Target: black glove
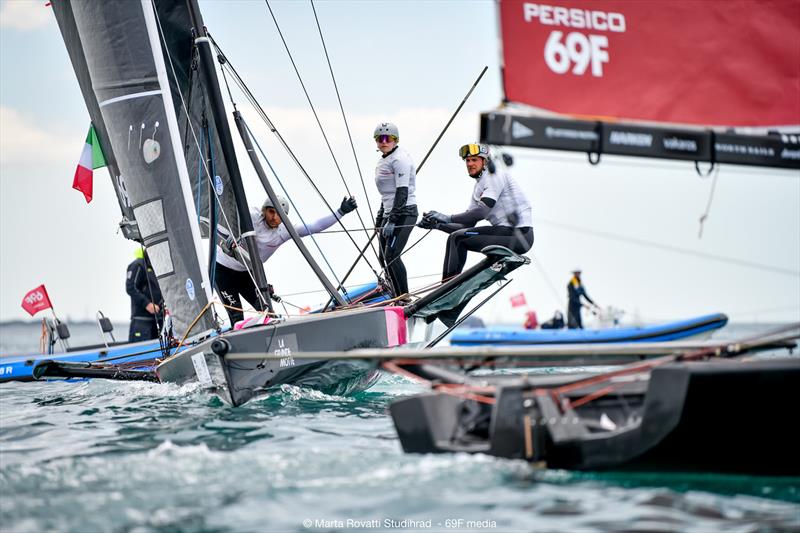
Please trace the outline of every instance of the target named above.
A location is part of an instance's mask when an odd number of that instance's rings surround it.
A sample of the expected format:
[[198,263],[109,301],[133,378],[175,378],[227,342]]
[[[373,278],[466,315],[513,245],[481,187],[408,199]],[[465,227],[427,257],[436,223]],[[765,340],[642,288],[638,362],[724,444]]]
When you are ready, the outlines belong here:
[[274,289],[272,285],[268,283],[267,287],[267,291],[269,296],[273,301],[277,302],[281,302],[281,298],[277,295],[274,293]]
[[425,217],[435,220],[437,222],[444,223],[446,224],[451,222],[451,216],[443,214],[436,211],[431,211],[424,214],[424,218]]
[[390,221],[383,226],[382,231],[382,236],[387,239],[392,235],[395,229],[395,223]]
[[354,211],[358,207],[355,199],[351,196],[352,197],[345,197],[342,201],[340,206],[340,210],[342,214],[346,214]]
[[417,223],[417,227],[424,229],[437,229],[439,222],[434,219],[426,215],[424,215],[421,220]]
[[236,248],[238,244],[233,236],[228,236],[225,240],[220,243],[220,246],[224,253],[232,257],[235,257],[234,249]]

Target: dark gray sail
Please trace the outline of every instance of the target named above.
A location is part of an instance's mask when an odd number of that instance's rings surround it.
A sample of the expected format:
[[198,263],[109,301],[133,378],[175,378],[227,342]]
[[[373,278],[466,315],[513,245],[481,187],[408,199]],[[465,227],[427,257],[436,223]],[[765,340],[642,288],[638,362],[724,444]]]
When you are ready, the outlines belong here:
[[67,50],[82,92],[84,97],[91,121],[94,126],[101,145],[123,217],[120,226],[125,237],[134,240],[140,240],[139,233],[128,197],[124,181],[120,180],[121,175],[115,156],[109,145],[107,130],[96,98],[92,88],[84,51],[75,23],[71,6],[68,2],[58,2],[52,4],[61,33],[67,46]]
[[[165,51],[165,60],[180,133],[197,216],[203,238],[208,238],[210,222],[214,218],[225,235],[241,233],[233,189],[230,183],[230,173],[225,159],[218,129],[211,107],[212,98],[203,80],[202,72],[203,64],[198,58],[197,48],[194,43],[193,26],[187,2],[158,1],[154,2],[160,24],[162,44]],[[216,236],[212,235],[212,243]]]
[[[141,238],[146,247],[172,319],[175,336],[184,336],[194,321],[193,332],[205,331],[215,326],[208,304],[211,297],[211,287],[200,251],[200,231],[192,186],[184,154],[184,143],[180,132],[173,89],[170,84],[171,68],[162,46],[159,28],[161,14],[157,15],[152,2],[124,0],[96,2],[57,2],[57,14],[71,11],[75,34],[63,33],[67,48],[81,47],[86,68],[82,74],[88,73],[90,92],[83,91],[89,109],[96,105],[106,131],[104,138],[114,155]],[[184,3],[164,4],[176,10],[185,9]],[[184,45],[191,54],[191,38]]]

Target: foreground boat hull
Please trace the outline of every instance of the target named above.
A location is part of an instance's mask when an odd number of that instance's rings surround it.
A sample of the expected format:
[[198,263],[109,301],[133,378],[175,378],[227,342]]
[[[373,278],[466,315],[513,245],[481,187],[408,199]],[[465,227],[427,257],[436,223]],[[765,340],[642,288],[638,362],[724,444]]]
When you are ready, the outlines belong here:
[[458,346],[497,345],[521,345],[634,342],[655,342],[707,337],[727,324],[728,316],[718,313],[657,325],[638,327],[592,329],[543,329],[529,330],[521,328],[473,328],[456,330],[450,337],[450,344]]
[[270,389],[286,384],[305,386],[336,394],[349,393],[369,387],[377,377],[377,364],[364,361],[335,361],[324,359],[296,359],[292,356],[302,352],[338,352],[361,348],[380,348],[397,346],[405,343],[406,330],[401,308],[380,308],[295,318],[284,322],[228,333],[170,358],[155,368],[161,382],[184,384],[197,382],[210,389],[232,405],[240,405]]
[[[632,381],[620,387],[612,394],[573,409],[562,409],[546,391],[559,383],[514,382],[498,389],[493,406],[453,395],[429,394],[396,401],[390,409],[404,450],[412,453],[479,452],[504,457],[525,459],[554,468],[584,470],[629,469],[655,471],[699,471],[772,475],[800,475],[800,461],[797,456],[800,438],[791,428],[797,392],[800,387],[800,358],[781,358],[776,360],[682,363],[674,363],[654,369],[648,380]],[[587,388],[571,392],[571,401],[597,391]]]

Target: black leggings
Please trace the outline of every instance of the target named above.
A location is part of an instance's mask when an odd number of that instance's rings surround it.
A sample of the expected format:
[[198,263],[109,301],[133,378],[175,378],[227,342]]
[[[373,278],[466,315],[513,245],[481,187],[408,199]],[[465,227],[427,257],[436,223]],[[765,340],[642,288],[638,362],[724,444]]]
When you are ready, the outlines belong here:
[[576,306],[570,304],[568,307],[568,316],[567,327],[570,329],[583,329],[582,319],[581,312],[581,307],[580,303]]
[[417,214],[402,216],[396,223],[396,228],[389,238],[384,238],[381,231],[379,235],[380,258],[382,266],[387,269],[387,275],[394,291],[394,296],[399,296],[408,292],[408,285],[406,268],[400,257],[406,245],[417,218]]
[[145,340],[158,339],[158,324],[155,318],[139,317],[132,317],[131,320],[129,330],[129,342],[137,342]]
[[531,249],[534,239],[532,227],[518,228],[499,226],[481,226],[461,229],[451,233],[447,241],[443,270],[443,281],[460,273],[465,265],[468,251],[479,251],[490,245],[498,245],[503,246],[519,254],[523,254]]
[[216,289],[225,306],[235,307],[237,310],[226,307],[227,313],[231,322],[231,328],[237,322],[243,320],[245,314],[237,309],[242,308],[241,300],[239,295],[243,296],[245,300],[257,310],[264,311],[264,306],[261,301],[254,283],[247,271],[236,271],[216,262],[215,273],[215,277]]

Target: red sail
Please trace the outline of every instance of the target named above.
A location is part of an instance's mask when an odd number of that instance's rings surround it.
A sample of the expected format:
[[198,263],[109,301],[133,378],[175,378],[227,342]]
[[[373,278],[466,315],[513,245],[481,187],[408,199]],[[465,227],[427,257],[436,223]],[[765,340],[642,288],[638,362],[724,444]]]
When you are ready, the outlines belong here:
[[613,0],[553,0],[549,3],[500,0],[500,15],[503,47],[505,95],[508,100],[562,114],[686,124],[730,126],[800,126],[800,0],[705,0],[635,1]]

